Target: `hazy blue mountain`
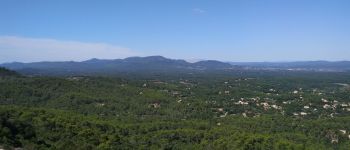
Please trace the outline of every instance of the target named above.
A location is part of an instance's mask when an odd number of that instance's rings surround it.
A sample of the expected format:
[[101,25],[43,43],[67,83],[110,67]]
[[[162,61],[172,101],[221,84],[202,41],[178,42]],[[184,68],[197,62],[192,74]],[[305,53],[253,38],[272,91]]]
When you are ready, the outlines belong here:
[[182,72],[205,71],[214,71],[233,70],[245,68],[245,70],[289,70],[322,71],[350,71],[350,61],[339,61],[335,62],[323,61],[311,61],[289,62],[233,62],[227,63],[214,60],[206,60],[193,63],[190,63],[184,60],[178,59],[170,59],[160,56],[151,56],[147,57],[131,57],[123,59],[114,59],[110,60],[93,58],[93,59],[80,62],[71,61],[53,62],[43,62],[23,63],[17,62],[0,64],[0,66],[28,75],[85,75],[98,74],[102,75],[124,73],[175,73]]
[[194,63],[190,63],[183,60],[170,59],[160,56],[150,56],[148,57],[131,57],[123,59],[106,60],[102,59],[96,59],[96,58],[80,62],[69,61],[57,62],[44,62],[22,63],[17,62],[1,64],[1,66],[26,74],[37,75],[58,74],[62,75],[69,74],[92,74],[96,73],[99,74],[101,73],[106,74],[124,72],[173,72],[186,71],[217,70],[230,69],[234,67],[228,63],[217,61],[212,60],[202,61]]

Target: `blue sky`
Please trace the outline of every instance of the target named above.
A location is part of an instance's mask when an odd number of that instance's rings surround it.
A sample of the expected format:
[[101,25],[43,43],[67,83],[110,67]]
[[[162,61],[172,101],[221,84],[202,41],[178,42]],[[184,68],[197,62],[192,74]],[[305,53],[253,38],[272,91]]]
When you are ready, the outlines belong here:
[[85,0],[0,0],[0,62],[20,61],[25,62],[49,60],[49,61],[66,60],[74,60],[78,61],[93,58],[102,58],[109,59],[133,56],[162,55],[170,58],[193,59],[213,59],[225,61],[289,61],[312,60],[350,60],[350,1],[345,0],[211,0]]

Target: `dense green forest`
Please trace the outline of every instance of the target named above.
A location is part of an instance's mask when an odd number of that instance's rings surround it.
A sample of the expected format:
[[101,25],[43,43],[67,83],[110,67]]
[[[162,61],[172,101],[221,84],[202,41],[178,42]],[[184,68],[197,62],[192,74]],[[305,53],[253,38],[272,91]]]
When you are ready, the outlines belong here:
[[58,76],[54,77],[42,76],[24,76],[1,67],[0,72],[0,146],[4,149],[20,148],[29,149],[243,149],[247,150],[293,149],[350,149],[350,72],[305,72],[287,71],[233,72],[206,72],[161,74],[125,74],[118,76]]

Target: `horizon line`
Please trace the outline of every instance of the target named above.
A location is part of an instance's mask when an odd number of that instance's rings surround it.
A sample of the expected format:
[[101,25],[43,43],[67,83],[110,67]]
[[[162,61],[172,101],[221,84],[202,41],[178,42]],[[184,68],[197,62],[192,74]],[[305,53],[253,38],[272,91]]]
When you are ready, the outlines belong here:
[[91,60],[95,59],[100,60],[121,60],[129,58],[137,57],[141,58],[154,57],[162,57],[167,59],[176,60],[183,60],[189,63],[193,63],[203,61],[217,61],[227,63],[284,63],[303,62],[350,62],[350,60],[328,60],[324,59],[310,60],[278,60],[258,61],[243,61],[225,60],[211,59],[191,58],[187,59],[181,58],[173,58],[160,55],[149,55],[147,56],[132,56],[128,57],[111,59],[109,58],[92,58],[84,60],[52,60],[32,61],[17,61],[5,62],[1,62],[0,64],[20,63],[31,63],[50,62],[82,62]]

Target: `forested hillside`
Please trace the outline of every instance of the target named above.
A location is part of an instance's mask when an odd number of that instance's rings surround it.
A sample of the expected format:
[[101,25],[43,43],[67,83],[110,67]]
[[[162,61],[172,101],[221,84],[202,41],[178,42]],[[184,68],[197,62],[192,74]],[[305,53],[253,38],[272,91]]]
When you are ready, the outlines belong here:
[[0,67],[0,77],[9,76],[18,76],[20,75],[16,72],[11,70],[5,69],[7,68]]
[[15,148],[36,149],[258,149],[350,149],[350,78],[349,73],[291,72],[262,72],[220,73],[216,72],[181,74],[156,74],[149,76],[132,75],[117,77],[79,76],[37,77],[21,76],[12,71],[1,69],[0,83],[0,147],[7,149]]

